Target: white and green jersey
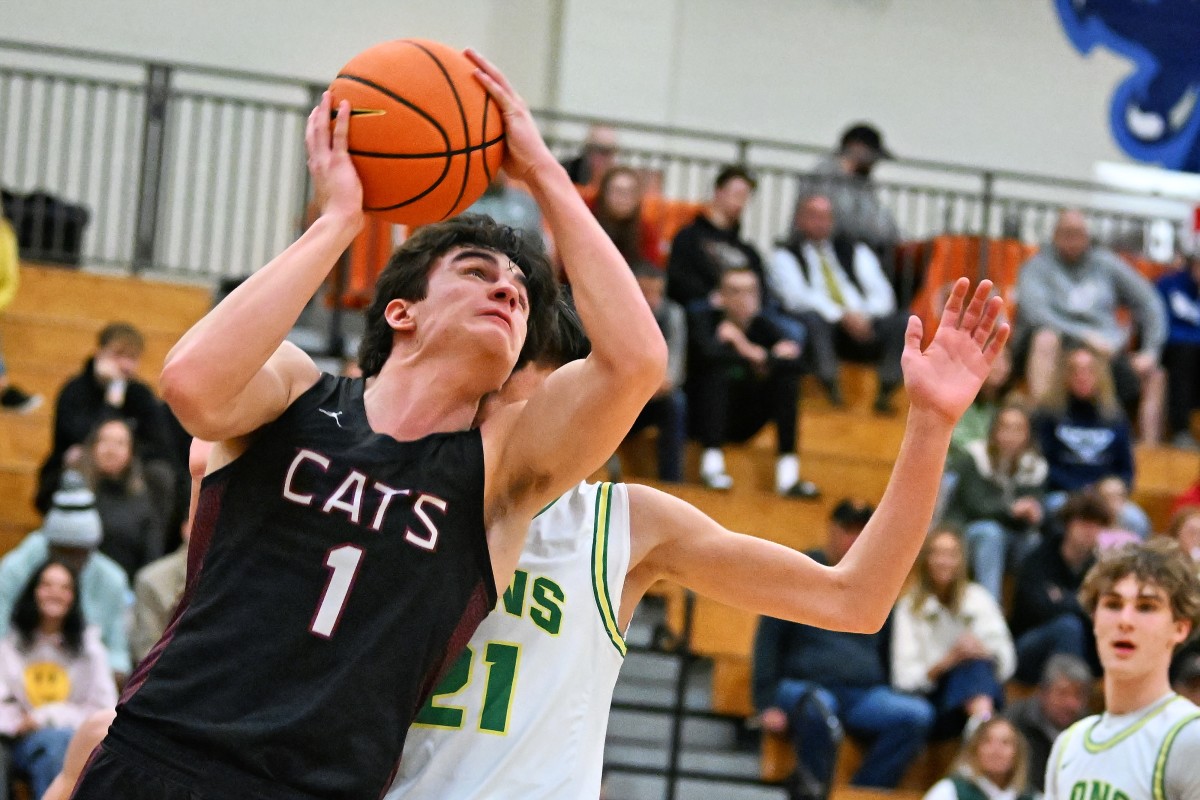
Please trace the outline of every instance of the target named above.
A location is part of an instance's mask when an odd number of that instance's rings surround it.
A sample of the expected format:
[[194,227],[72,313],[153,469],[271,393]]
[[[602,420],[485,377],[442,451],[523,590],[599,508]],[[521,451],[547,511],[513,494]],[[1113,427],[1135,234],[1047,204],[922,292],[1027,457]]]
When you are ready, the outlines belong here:
[[1102,714],[1084,719],[1064,731],[1055,742],[1048,764],[1045,800],[1200,800],[1200,709],[1182,696],[1171,694],[1134,713],[1120,715]]
[[469,646],[438,686],[410,729],[397,777],[385,798],[524,800],[594,800],[599,796],[604,743],[611,698],[627,647],[616,620],[629,560],[629,508],[625,485],[583,483],[567,492],[534,519],[512,584],[470,640]]

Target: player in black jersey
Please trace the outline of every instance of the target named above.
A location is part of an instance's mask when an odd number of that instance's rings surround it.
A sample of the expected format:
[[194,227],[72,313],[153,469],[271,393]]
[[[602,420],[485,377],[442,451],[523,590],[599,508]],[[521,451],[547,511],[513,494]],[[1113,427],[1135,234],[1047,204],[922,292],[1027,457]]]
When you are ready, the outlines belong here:
[[195,515],[184,598],[165,635],[131,677],[109,733],[73,795],[80,800],[303,798],[374,800],[384,792],[400,755],[406,729],[423,700],[512,577],[529,522],[536,512],[603,463],[663,379],[666,346],[629,270],[541,139],[527,107],[495,68],[473,53],[479,78],[506,114],[507,171],[528,185],[550,226],[594,348],[590,357],[563,367],[530,399],[471,427],[482,397],[502,386],[527,340],[539,336],[554,295],[547,263],[510,230],[478,218],[427,226],[397,251],[379,282],[360,356],[365,379],[325,376],[283,337],[362,224],[360,183],[347,153],[348,103],[338,108],[332,136],[328,95],[310,117],[305,139],[320,217],[299,240],[250,278],[187,333],[169,355],[159,383],[168,402],[192,435],[215,442]]

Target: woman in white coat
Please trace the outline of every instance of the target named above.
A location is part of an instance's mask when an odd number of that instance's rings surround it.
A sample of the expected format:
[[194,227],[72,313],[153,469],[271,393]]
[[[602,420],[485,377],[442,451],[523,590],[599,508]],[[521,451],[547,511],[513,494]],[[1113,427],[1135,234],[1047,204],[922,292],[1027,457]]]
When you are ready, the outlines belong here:
[[1000,607],[987,590],[967,578],[966,559],[961,537],[954,530],[940,529],[931,533],[918,559],[914,586],[899,600],[893,617],[891,652],[892,682],[895,689],[925,695],[933,704],[938,713],[930,736],[935,739],[957,736],[969,722],[972,729],[1003,705],[1003,684],[1015,669],[1015,653],[1012,638]]

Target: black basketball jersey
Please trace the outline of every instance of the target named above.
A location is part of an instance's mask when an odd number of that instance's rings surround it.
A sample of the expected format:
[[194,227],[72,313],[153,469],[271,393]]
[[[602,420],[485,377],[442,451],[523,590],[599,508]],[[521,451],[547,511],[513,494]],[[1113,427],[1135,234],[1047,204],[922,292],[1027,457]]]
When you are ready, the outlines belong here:
[[433,435],[408,443],[370,430],[363,403],[364,381],[324,375],[274,422],[263,428],[245,454],[204,479],[189,554],[188,579],[180,608],[160,642],[130,679],[108,741],[190,769],[205,797],[324,798],[375,800],[385,792],[402,751],[406,730],[445,666],[453,660],[497,599],[482,517],[484,471],[481,435],[477,430]]

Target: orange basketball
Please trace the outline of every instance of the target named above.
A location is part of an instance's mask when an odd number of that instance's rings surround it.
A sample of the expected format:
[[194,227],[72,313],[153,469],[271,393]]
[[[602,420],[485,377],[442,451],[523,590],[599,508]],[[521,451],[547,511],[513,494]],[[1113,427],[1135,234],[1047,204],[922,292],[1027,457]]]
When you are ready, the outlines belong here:
[[352,111],[349,132],[349,149],[363,185],[363,209],[392,221],[414,226],[446,219],[463,211],[480,197],[497,172],[504,156],[504,129],[502,111],[474,76],[476,67],[464,54],[438,42],[407,39],[381,43],[355,56],[341,70],[330,88],[335,109],[340,100],[349,100]]

